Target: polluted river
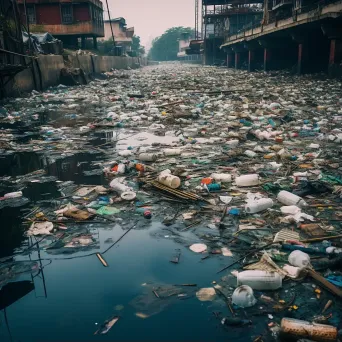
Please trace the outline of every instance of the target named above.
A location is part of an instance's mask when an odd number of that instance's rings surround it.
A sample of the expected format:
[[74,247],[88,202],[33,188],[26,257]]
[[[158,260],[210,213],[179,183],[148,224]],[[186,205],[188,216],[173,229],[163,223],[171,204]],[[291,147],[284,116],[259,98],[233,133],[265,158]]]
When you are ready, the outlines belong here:
[[342,261],[342,108],[341,83],[321,75],[295,76],[284,72],[252,73],[221,68],[169,63],[132,70],[107,72],[87,85],[70,87],[60,86],[18,98],[11,98],[0,104],[1,137],[0,194],[1,237],[0,242],[0,341],[60,341],[168,340],[265,341],[292,340],[337,341],[340,336],[342,285],[341,265]]

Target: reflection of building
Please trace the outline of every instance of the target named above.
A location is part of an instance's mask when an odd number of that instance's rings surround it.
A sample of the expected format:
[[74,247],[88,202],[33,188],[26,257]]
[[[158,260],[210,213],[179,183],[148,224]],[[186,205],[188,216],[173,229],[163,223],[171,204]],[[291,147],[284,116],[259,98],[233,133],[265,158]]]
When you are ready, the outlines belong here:
[[220,64],[226,60],[226,55],[220,48],[220,47],[227,35],[236,32],[245,27],[254,25],[256,22],[260,23],[262,16],[262,6],[263,0],[203,0],[203,5],[202,12],[203,16],[204,52],[204,56],[205,64]]
[[[27,16],[31,32],[48,32],[62,41],[67,45],[78,46],[78,38],[82,38],[83,46],[86,38],[93,38],[94,42],[94,47],[97,48],[96,41],[97,37],[103,37],[104,33],[103,20],[103,6],[101,0],[78,0],[77,2],[72,0],[26,0]],[[26,25],[26,20],[24,6],[24,0],[17,0],[21,14],[23,24]]]
[[134,34],[134,27],[126,28],[126,20],[121,17],[113,19],[104,21],[104,40],[108,40],[112,38],[112,29],[114,36],[115,42],[117,47],[121,48],[122,54],[131,51],[132,45],[132,38]]

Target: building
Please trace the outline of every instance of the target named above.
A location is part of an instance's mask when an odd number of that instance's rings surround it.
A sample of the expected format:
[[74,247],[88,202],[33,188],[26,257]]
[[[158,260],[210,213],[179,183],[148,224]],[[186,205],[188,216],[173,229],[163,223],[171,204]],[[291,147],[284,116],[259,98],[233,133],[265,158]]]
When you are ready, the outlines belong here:
[[[188,33],[182,33],[181,38],[178,40],[179,44],[179,50],[177,54],[178,59],[183,62],[186,61],[200,62],[202,61],[202,57],[200,49],[195,50],[193,47],[195,42],[198,42],[198,40],[191,40],[191,35]],[[197,44],[198,48],[201,45]]]
[[342,0],[265,0],[262,20],[251,27],[245,26],[239,31],[235,33],[230,33],[225,37],[225,41],[221,46],[227,55],[228,67],[242,68],[245,64],[250,72],[258,68],[266,70],[287,69],[299,73],[328,71],[331,76],[342,76]]
[[92,38],[94,43],[94,48],[97,49],[97,37],[104,37],[103,6],[101,0],[26,0],[27,19],[25,15],[24,0],[17,0],[21,16],[22,22],[25,26],[28,19],[30,27],[30,31],[35,33],[44,32],[48,32],[57,38],[63,41],[66,46],[70,46],[77,47],[79,38],[81,41],[81,47],[85,49],[85,42],[86,38]]
[[132,47],[133,38],[134,32],[134,27],[127,28],[126,21],[124,18],[120,17],[119,18],[104,20],[104,36],[103,40],[107,40],[112,39],[112,29],[114,34],[115,46],[122,52],[119,54],[125,54],[131,51]]
[[202,28],[202,34],[204,41],[204,60],[205,64],[220,64],[225,63],[226,55],[224,51],[220,48],[229,34],[237,33],[237,32],[245,27],[252,26],[256,23],[260,23],[263,16],[263,0],[202,0],[202,17],[203,21]]
[[187,49],[189,48],[190,42],[190,34],[188,33],[182,33],[181,38],[178,40],[179,44],[179,52],[177,53],[177,57],[181,60],[186,58],[187,57],[186,50]]

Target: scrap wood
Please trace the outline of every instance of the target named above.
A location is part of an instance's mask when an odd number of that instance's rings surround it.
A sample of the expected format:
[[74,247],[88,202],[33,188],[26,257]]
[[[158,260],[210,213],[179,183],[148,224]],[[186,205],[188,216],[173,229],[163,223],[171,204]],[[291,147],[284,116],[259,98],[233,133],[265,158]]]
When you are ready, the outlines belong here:
[[311,269],[307,269],[306,271],[312,278],[316,280],[324,287],[329,291],[335,295],[336,295],[341,298],[342,298],[342,290],[341,290],[334,285],[328,281],[323,277],[313,270]]
[[185,101],[183,100],[178,100],[180,101],[176,101],[168,103],[167,103],[160,105],[157,106],[157,108],[162,108],[168,106],[170,106],[182,103]]
[[337,239],[342,238],[342,235],[334,235],[336,236],[331,235],[333,236],[328,236],[316,238],[308,239],[299,241],[305,243],[306,243],[322,241],[327,240]]
[[253,254],[264,249],[265,248],[270,246],[274,244],[274,242],[271,242],[248,253],[243,256],[234,262],[223,268],[216,273],[220,273],[234,265],[238,263],[244,259],[248,256]]
[[150,184],[156,188],[167,192],[175,196],[183,199],[192,200],[200,200],[208,202],[208,201],[204,199],[200,196],[196,194],[189,192],[184,191],[171,188],[164,185],[156,181],[152,181],[148,183]]

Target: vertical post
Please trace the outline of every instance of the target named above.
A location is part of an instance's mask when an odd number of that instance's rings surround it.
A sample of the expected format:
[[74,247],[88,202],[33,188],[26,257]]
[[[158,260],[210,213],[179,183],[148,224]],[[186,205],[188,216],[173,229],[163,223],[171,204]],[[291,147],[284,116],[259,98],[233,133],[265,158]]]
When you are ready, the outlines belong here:
[[235,52],[235,69],[239,69],[240,67],[240,52]]
[[299,76],[302,72],[302,68],[303,52],[303,43],[299,43],[298,46],[298,58],[297,73]]
[[207,36],[206,38],[207,28],[206,20],[207,12],[207,6],[205,6],[204,9],[204,38],[203,36],[204,42],[204,63],[205,65],[208,64],[207,57]]
[[97,37],[94,36],[93,39],[93,47],[96,51],[98,48],[97,41]]
[[271,59],[271,52],[269,48],[264,48],[264,71],[268,71],[269,69],[269,63]]
[[114,35],[113,30],[111,19],[109,8],[108,4],[108,0],[106,0],[107,9],[108,13],[108,17],[109,19],[111,31],[113,41],[114,53],[116,49],[115,49],[116,47]]
[[27,11],[26,0],[24,0],[24,8],[26,21],[26,25],[29,42],[28,44],[29,46],[29,54],[32,55],[32,46],[30,30],[30,25],[28,16]]
[[228,53],[227,56],[227,66],[228,68],[232,68],[233,64],[233,55],[232,53]]
[[253,50],[249,50],[248,53],[248,72],[254,71],[255,69],[255,51]]
[[84,50],[86,49],[86,41],[85,36],[81,36],[81,49]]
[[336,63],[336,39],[331,39],[330,42],[330,49],[329,62],[329,66],[330,66]]

